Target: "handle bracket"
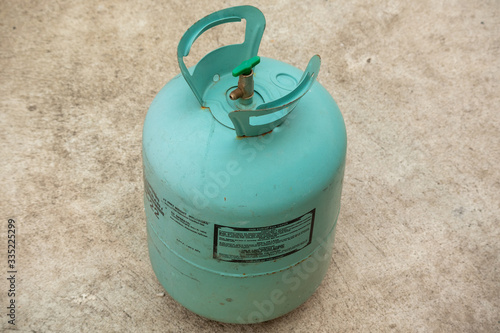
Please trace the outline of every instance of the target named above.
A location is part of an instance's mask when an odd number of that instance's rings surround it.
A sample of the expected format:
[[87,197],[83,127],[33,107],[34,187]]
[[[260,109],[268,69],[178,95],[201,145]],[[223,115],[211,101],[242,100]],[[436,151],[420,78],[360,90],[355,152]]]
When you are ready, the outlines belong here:
[[238,136],[255,136],[267,133],[284,122],[286,118],[295,107],[299,101],[309,90],[315,81],[320,69],[321,60],[319,55],[314,55],[310,60],[297,86],[289,93],[273,101],[259,105],[255,110],[238,110],[229,113],[229,116],[235,127],[236,132]]
[[[214,75],[220,73],[230,72],[244,61],[257,55],[261,40],[265,27],[265,18],[260,10],[252,6],[238,6],[221,10],[211,14],[201,19],[188,29],[182,37],[178,46],[177,53],[179,65],[182,74],[198,100],[202,106],[205,106],[204,96],[206,91],[210,86]],[[195,67],[191,75],[184,62],[184,57],[188,55],[192,45],[201,34],[211,28],[221,24],[233,22],[239,22],[243,19],[246,19],[245,39],[243,43],[224,46],[209,53],[202,58]]]
[[[236,130],[237,136],[257,136],[268,132],[285,121],[289,114],[314,83],[320,67],[320,57],[316,55],[312,57],[297,86],[291,91],[280,97],[273,95],[274,100],[269,102],[272,98],[259,97],[261,101],[256,101],[253,92],[253,72],[252,67],[259,63],[260,59],[257,54],[265,27],[265,18],[261,11],[252,6],[238,6],[221,10],[204,17],[188,29],[180,40],[177,50],[178,63],[182,74],[201,106],[208,107],[215,119],[225,126]],[[223,46],[205,55],[194,67],[190,72],[184,63],[184,57],[188,55],[193,44],[201,34],[211,28],[222,24],[240,21],[246,19],[245,39],[243,43]],[[229,94],[229,100],[235,100],[241,98],[237,104],[231,105],[225,101],[225,94],[231,86],[226,86],[220,82],[214,83],[214,79],[230,73],[248,80],[239,84],[237,89]],[[265,81],[265,75],[258,78]]]

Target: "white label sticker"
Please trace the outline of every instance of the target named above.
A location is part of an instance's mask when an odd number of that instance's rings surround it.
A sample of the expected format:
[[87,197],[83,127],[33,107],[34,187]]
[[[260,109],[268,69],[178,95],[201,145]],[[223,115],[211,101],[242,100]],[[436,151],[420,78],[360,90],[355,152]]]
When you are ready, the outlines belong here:
[[256,262],[272,260],[286,256],[296,252],[302,249],[311,243],[314,222],[315,208],[309,212],[293,220],[272,226],[253,228],[245,228],[224,226],[215,224],[213,258],[220,260],[234,262]]

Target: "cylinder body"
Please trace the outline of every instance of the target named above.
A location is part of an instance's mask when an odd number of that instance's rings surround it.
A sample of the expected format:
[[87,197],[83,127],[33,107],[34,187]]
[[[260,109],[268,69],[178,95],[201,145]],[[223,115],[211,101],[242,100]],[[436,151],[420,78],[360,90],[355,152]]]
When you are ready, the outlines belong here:
[[[303,98],[284,123],[266,135],[238,138],[233,130],[219,123],[206,108],[202,108],[183,78],[178,75],[163,88],[152,103],[145,120],[143,135],[143,156],[146,210],[149,252],[153,268],[159,280],[169,294],[188,309],[207,318],[230,323],[253,323],[273,319],[292,310],[307,300],[321,283],[329,265],[340,201],[346,150],[346,133],[343,119],[336,104],[328,92],[317,81]],[[263,58],[259,70],[276,76],[276,82],[286,85],[288,80],[298,80],[303,72],[280,62],[286,69],[287,77],[273,72],[277,61]]]

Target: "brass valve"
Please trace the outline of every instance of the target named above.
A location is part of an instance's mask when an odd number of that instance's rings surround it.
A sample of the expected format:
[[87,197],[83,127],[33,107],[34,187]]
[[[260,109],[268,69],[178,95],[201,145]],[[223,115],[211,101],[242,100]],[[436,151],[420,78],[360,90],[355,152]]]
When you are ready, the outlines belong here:
[[254,89],[253,70],[251,70],[250,74],[246,75],[243,74],[239,75],[238,86],[237,88],[230,93],[230,99],[235,100],[239,98],[245,99],[245,100],[250,98],[253,97],[254,91]]
[[232,73],[233,77],[239,76],[238,87],[230,93],[230,100],[236,100],[240,98],[246,102],[251,102],[254,92],[253,67],[260,63],[260,57],[257,56],[245,61],[233,70]]

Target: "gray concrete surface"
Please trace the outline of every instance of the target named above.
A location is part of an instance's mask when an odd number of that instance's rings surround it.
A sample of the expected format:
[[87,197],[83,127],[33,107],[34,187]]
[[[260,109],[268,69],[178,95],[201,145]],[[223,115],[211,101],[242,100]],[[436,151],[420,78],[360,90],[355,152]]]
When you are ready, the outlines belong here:
[[[254,2],[266,15],[267,27],[259,53],[303,68],[312,54],[319,53],[323,60],[319,81],[332,93],[344,114],[348,132],[348,157],[340,218],[331,267],[321,287],[303,306],[283,317],[267,323],[246,326],[228,325],[206,320],[186,310],[162,292],[149,263],[142,198],[141,127],[150,102],[163,85],[178,72],[175,48],[184,31],[199,18],[219,9],[243,3],[238,1],[2,1],[0,5],[0,98],[1,178],[0,331],[13,330],[7,322],[7,218],[17,220],[17,330],[24,332],[464,332],[500,332],[500,215],[500,3],[496,1],[342,1]],[[234,38],[225,30],[218,30],[196,45],[198,55]]]

